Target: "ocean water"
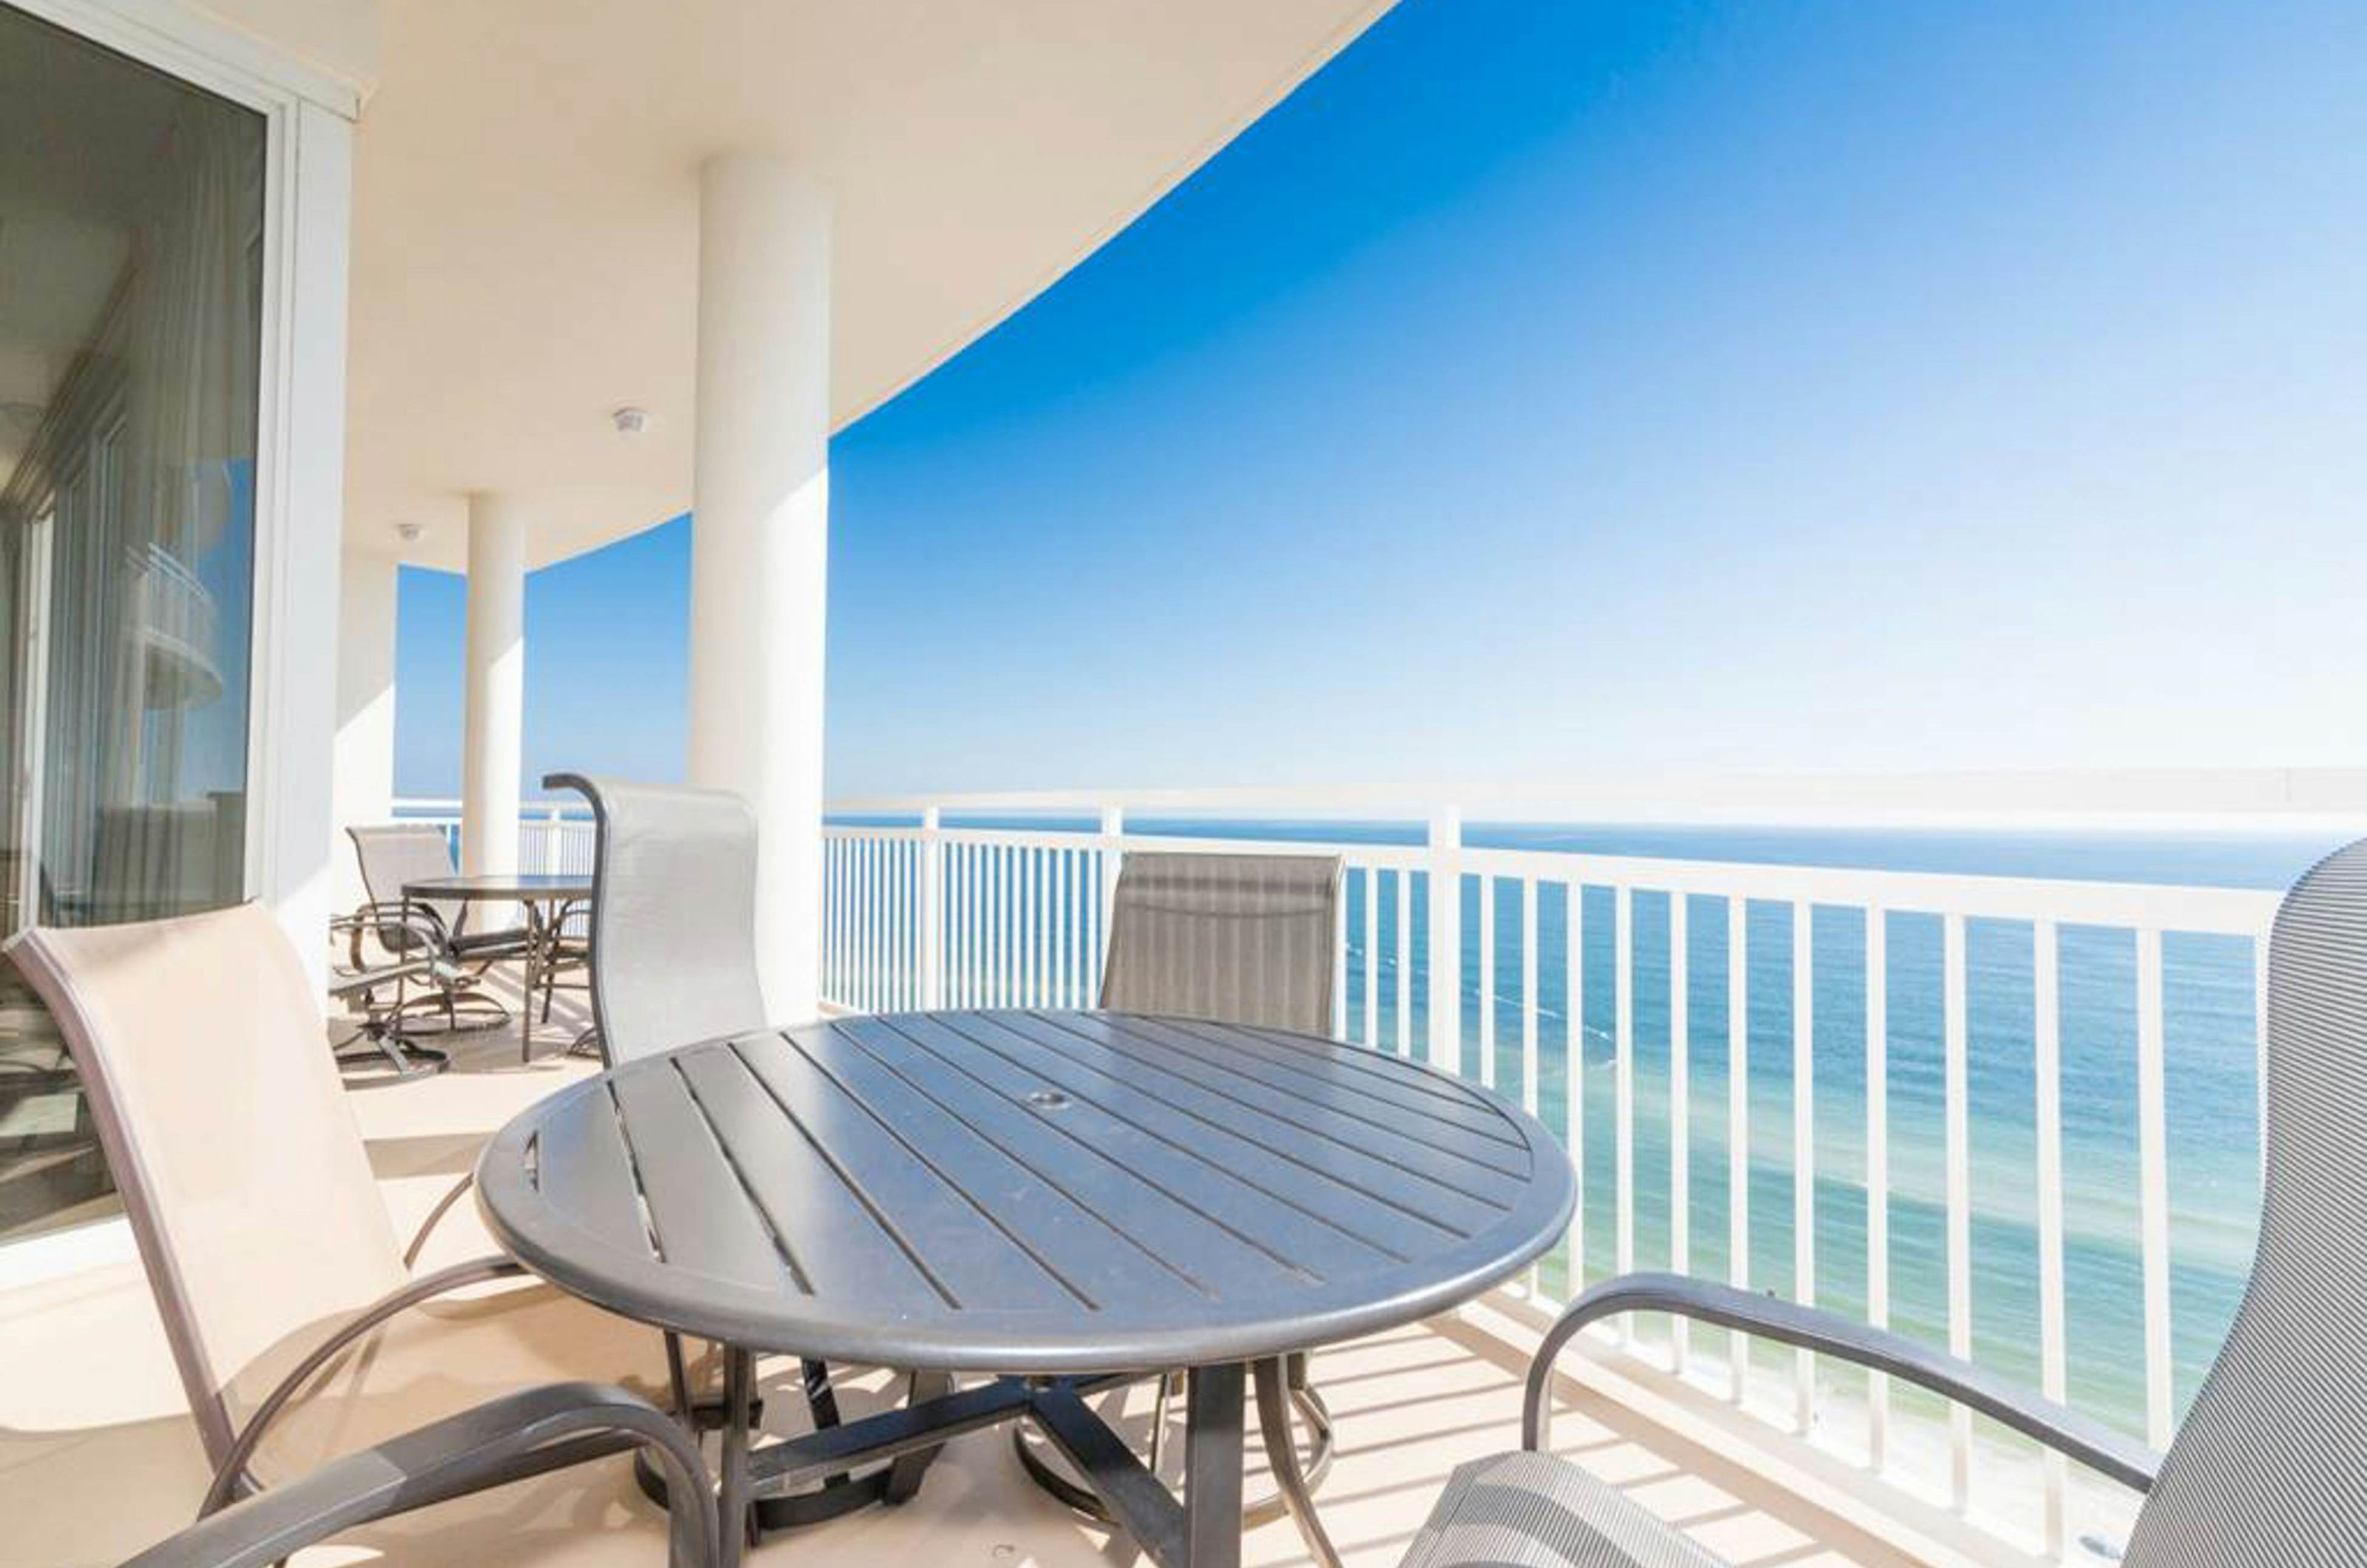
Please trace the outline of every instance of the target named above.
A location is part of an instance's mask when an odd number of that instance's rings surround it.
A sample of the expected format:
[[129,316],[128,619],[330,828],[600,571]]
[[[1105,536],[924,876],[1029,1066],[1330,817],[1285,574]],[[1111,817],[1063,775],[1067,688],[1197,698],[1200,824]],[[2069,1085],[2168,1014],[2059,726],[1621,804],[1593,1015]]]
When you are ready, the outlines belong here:
[[[2142,1436],[2145,1412],[2136,1107],[2136,951],[2130,931],[2065,925],[2059,931],[2068,1398],[2073,1404]],[[2259,1197],[2254,958],[2248,939],[2170,932],[2163,954],[2174,1403],[2182,1412],[2223,1339],[2248,1272]],[[2335,843],[2303,835],[1975,832],[1473,824],[1467,845],[1652,857],[2281,889]],[[2033,936],[2027,921],[1972,919],[1967,931],[1974,1357],[2035,1383],[2039,1337]],[[1896,911],[1886,916],[1890,1311],[1895,1327],[1946,1344],[1941,919]],[[1536,1108],[1548,1128],[1567,1133],[1577,1084],[1583,1256],[1565,1247],[1540,1271],[1551,1294],[1616,1272],[1614,894],[1586,887],[1580,1017],[1572,1023],[1564,889],[1539,888]],[[1865,917],[1854,908],[1818,908],[1811,930],[1815,1300],[1862,1315],[1867,1302]],[[1789,1295],[1795,1288],[1792,912],[1787,904],[1748,906],[1745,950],[1750,1285]],[[1696,896],[1688,910],[1689,1268],[1708,1277],[1729,1278],[1728,925],[1725,900]],[[1634,896],[1634,1266],[1671,1264],[1670,896]],[[1496,1009],[1495,1087],[1517,1101],[1523,1094],[1521,887],[1499,882],[1493,987],[1481,987],[1478,878],[1462,886],[1464,1069],[1477,1077],[1481,1008]],[[1352,873],[1346,886],[1350,1035],[1363,1038],[1365,965],[1375,965],[1377,1047],[1394,1050],[1399,1035],[1396,873]],[[1418,844],[1418,824],[1132,818],[1133,833]],[[1427,878],[1415,872],[1410,892],[1410,1039],[1418,1055],[1427,1036]],[[963,818],[946,826],[1092,830],[1083,820]],[[1863,1380],[1822,1362],[1819,1374],[1843,1400]],[[1724,1357],[1722,1335],[1695,1328],[1695,1354]],[[1365,899],[1377,897],[1376,951],[1365,953]],[[1755,1362],[1788,1369],[1790,1352],[1754,1346]],[[1901,1407],[1940,1409],[1899,1390]]]

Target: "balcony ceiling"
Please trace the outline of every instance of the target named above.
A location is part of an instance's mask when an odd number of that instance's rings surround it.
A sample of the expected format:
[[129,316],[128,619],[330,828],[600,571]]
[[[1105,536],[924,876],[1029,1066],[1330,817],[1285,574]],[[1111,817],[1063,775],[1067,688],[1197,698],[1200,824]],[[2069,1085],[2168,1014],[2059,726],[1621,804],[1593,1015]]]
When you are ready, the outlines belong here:
[[[1007,0],[991,5],[900,0],[705,0],[676,6],[602,0],[394,0],[384,8],[380,83],[363,112],[357,151],[347,522],[350,547],[446,569],[464,561],[466,491],[503,491],[527,508],[537,566],[661,522],[690,506],[698,161],[714,151],[755,149],[793,161],[829,185],[836,200],[833,416],[841,427],[891,397],[1010,314],[1123,227],[1387,9],[1388,0]],[[622,404],[648,409],[652,426],[638,438],[618,435],[608,416]]]

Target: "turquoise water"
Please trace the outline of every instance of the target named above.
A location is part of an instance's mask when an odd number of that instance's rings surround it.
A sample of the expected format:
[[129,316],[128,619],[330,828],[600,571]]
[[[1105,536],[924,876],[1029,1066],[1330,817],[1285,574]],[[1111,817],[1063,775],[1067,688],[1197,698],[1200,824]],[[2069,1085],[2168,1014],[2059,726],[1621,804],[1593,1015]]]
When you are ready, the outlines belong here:
[[[2066,925],[2059,934],[2067,1360],[2071,1403],[2141,1435],[2145,1417],[2137,1148],[2135,943],[2131,931]],[[2164,937],[2164,1010],[2175,1404],[2182,1411],[2224,1337],[2248,1271],[2259,1195],[2253,957],[2248,939],[2172,933]],[[2285,886],[2333,842],[2303,836],[1993,833],[1472,825],[1467,845],[1657,857],[2259,888]],[[2028,922],[1975,919],[1967,929],[1974,1355],[2034,1382],[2038,1352],[2033,936]],[[1941,919],[1895,911],[1887,917],[1889,1283],[1894,1325],[1939,1344],[1946,1342]],[[1864,916],[1838,907],[1814,911],[1812,989],[1816,1300],[1863,1315],[1867,1298]],[[1788,1295],[1795,1290],[1791,907],[1784,903],[1751,903],[1746,919],[1750,1283]],[[1725,900],[1696,896],[1688,910],[1689,1263],[1696,1274],[1728,1277],[1728,926]],[[1635,1266],[1670,1264],[1670,897],[1634,897]],[[1615,1273],[1614,894],[1585,889],[1580,1074],[1584,1280]],[[1538,914],[1538,1111],[1557,1133],[1567,1127],[1570,1030],[1564,889],[1541,886]],[[1504,880],[1497,885],[1495,1087],[1515,1100],[1523,1093],[1521,887]],[[1383,843],[1421,842],[1415,824],[1134,819],[1131,832]],[[1397,873],[1377,873],[1376,1043],[1397,1042]],[[1478,879],[1462,885],[1465,1070],[1477,1077],[1480,1016]],[[1427,1033],[1427,878],[1410,873],[1410,1035],[1419,1055]],[[1352,871],[1347,888],[1349,1033],[1363,1038],[1366,877]],[[963,818],[946,826],[1091,830],[1083,820]],[[1568,1248],[1544,1268],[1548,1291],[1569,1293]],[[1695,1331],[1696,1348],[1723,1355],[1717,1334]],[[1788,1365],[1788,1353],[1759,1348],[1768,1366]]]

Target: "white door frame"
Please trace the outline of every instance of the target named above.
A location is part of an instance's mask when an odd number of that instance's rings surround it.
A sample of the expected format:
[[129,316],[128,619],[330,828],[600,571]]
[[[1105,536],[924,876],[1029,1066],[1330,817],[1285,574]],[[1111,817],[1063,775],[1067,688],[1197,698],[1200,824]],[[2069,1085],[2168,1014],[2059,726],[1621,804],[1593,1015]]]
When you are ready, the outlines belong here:
[[5,0],[7,4],[262,114],[267,125],[247,764],[245,892],[275,910],[318,982],[324,976],[333,829],[332,756],[335,722],[334,661],[343,518],[346,325],[353,123],[361,107],[358,87],[172,0]]

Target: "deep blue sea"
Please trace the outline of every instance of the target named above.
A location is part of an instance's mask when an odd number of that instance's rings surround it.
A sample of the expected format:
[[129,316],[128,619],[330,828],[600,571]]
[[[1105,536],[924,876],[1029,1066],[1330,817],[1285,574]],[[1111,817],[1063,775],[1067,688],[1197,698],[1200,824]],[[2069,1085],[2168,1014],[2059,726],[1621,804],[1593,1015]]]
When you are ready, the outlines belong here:
[[[2060,931],[2067,1351],[2071,1403],[2141,1434],[2145,1415],[2137,1186],[2135,942],[2128,931],[2065,925]],[[2176,1401],[2182,1411],[2224,1336],[2248,1271],[2258,1201],[2255,990],[2248,939],[2171,933],[2164,938],[2166,1071]],[[1650,857],[2281,890],[2334,845],[2328,837],[2257,833],[2030,832],[1470,824],[1467,845]],[[1973,919],[1967,931],[1975,1357],[2034,1382],[2038,1344],[2033,951],[2026,921]],[[1886,918],[1891,1321],[1905,1332],[1946,1343],[1940,922],[1938,917],[1893,912]],[[1816,1299],[1860,1314],[1866,1302],[1864,927],[1857,909],[1818,908],[1812,929]],[[1792,937],[1788,905],[1754,902],[1745,918],[1752,1286],[1790,1294],[1794,1286]],[[1688,915],[1691,1269],[1721,1279],[1728,1269],[1727,919],[1722,899],[1697,897]],[[1634,899],[1636,1266],[1668,1266],[1670,1225],[1669,897],[1639,893]],[[1576,1032],[1581,1101],[1585,1280],[1615,1272],[1614,894],[1586,888],[1583,1016]],[[1497,1008],[1496,1087],[1523,1095],[1520,887],[1500,882],[1494,994],[1482,999],[1476,876],[1463,886],[1465,1068],[1476,1077],[1480,1008]],[[1564,892],[1547,885],[1539,898],[1538,1107],[1548,1127],[1565,1128],[1571,1054]],[[1377,874],[1377,951],[1364,952],[1367,880],[1352,871],[1346,890],[1351,1036],[1362,1037],[1365,964],[1376,964],[1377,1044],[1395,1047],[1398,945],[1395,874]],[[1131,833],[1385,843],[1422,842],[1419,824],[1167,819],[1129,817]],[[1418,1054],[1426,1034],[1426,890],[1418,873],[1410,892],[1411,1037]],[[948,817],[945,826],[1093,831],[1076,818]],[[1549,1259],[1544,1284],[1567,1294],[1570,1258]],[[1694,1345],[1722,1356],[1717,1335],[1696,1332]]]

